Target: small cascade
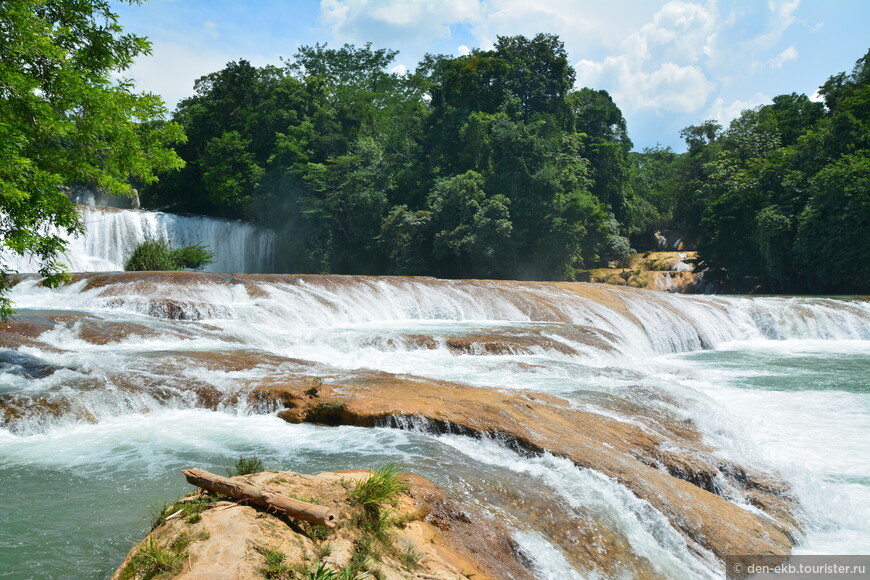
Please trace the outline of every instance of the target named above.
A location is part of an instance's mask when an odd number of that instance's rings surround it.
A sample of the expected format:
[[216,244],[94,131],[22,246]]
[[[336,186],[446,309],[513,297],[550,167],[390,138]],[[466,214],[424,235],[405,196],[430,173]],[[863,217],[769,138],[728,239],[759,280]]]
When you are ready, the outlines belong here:
[[[67,236],[67,250],[59,260],[72,272],[122,271],[126,260],[137,245],[148,239],[169,241],[175,247],[199,244],[207,247],[214,255],[214,262],[203,269],[208,272],[267,273],[276,271],[276,236],[272,231],[244,222],[200,216],[182,216],[168,213],[87,206],[78,206],[86,229],[84,236],[76,238]],[[5,250],[0,256],[9,269],[23,273],[38,272],[39,264],[29,256],[22,257]]]

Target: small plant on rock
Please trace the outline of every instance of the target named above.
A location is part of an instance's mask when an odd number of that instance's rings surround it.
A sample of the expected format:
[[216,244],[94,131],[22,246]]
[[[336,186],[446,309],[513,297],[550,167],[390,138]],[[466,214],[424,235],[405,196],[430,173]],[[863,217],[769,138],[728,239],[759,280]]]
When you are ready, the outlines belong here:
[[409,489],[409,484],[402,478],[399,466],[394,463],[389,463],[378,470],[365,480],[359,481],[349,495],[351,501],[361,505],[365,508],[373,508],[377,509],[396,502],[397,497]]
[[419,568],[422,557],[422,554],[415,549],[414,546],[409,544],[399,555],[399,560],[405,570],[412,572]]
[[120,575],[121,580],[147,580],[174,575],[181,570],[183,561],[186,554],[183,549],[175,549],[158,544],[153,538],[149,539],[140,544],[136,553],[124,568]]
[[261,459],[256,456],[247,456],[241,455],[236,461],[234,467],[227,469],[227,472],[230,477],[258,473],[264,470],[264,467]]
[[315,398],[319,397],[319,394],[323,384],[323,379],[319,377],[313,379],[312,386],[304,391],[305,395],[311,398]]
[[292,570],[290,566],[286,563],[286,555],[282,552],[263,547],[256,548],[263,556],[265,560],[265,566],[260,568],[260,572],[265,578],[272,579],[281,579],[290,578]]

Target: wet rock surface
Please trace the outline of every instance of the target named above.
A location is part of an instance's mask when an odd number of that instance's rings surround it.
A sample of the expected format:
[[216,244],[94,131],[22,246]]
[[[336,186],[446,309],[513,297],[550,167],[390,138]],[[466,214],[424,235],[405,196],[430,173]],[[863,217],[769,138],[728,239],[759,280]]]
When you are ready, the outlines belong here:
[[[495,436],[520,450],[533,453],[547,452],[569,459],[579,466],[595,470],[615,479],[666,515],[674,527],[681,530],[702,549],[708,549],[721,558],[729,554],[788,554],[798,530],[787,506],[794,508],[783,485],[747,476],[744,469],[717,462],[684,423],[672,431],[662,424],[665,433],[654,433],[636,426],[572,408],[568,401],[554,396],[528,392],[506,392],[376,373],[368,376],[349,378],[325,385],[317,399],[297,398],[302,404],[278,414],[289,422],[314,422],[328,425],[395,426],[414,425],[406,419],[421,419],[420,426],[437,431],[479,436]],[[777,507],[769,517],[753,514],[715,493],[714,480],[738,473],[745,475],[729,479],[734,490],[749,490],[758,505],[766,502]]]

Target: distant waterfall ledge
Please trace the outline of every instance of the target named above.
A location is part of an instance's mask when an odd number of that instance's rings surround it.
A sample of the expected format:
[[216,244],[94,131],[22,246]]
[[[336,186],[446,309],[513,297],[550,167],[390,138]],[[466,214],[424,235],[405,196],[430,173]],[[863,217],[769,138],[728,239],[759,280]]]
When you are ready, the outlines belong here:
[[[182,216],[168,213],[79,205],[87,233],[77,238],[67,235],[67,249],[60,260],[72,272],[101,271],[122,271],[126,260],[138,244],[148,239],[168,240],[175,247],[199,244],[207,247],[214,255],[214,262],[203,269],[208,272],[255,273],[274,273],[276,269],[276,234],[270,230],[245,222],[201,216]],[[4,249],[2,259],[7,269],[25,273],[38,271],[39,263],[30,257],[21,257]]]

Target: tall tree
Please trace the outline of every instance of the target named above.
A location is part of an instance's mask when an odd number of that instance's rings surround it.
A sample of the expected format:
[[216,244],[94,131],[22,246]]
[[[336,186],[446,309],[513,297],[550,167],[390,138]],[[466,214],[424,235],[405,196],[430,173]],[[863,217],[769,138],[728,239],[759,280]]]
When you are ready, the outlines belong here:
[[[0,214],[0,238],[2,246],[20,254],[32,254],[41,261],[40,272],[49,284],[59,283],[64,273],[55,258],[64,246],[62,232],[82,233],[80,217],[62,189],[79,181],[116,195],[132,195],[131,180],[141,184],[154,182],[159,171],[181,167],[182,162],[169,145],[184,139],[178,124],[162,122],[166,109],[157,95],[135,92],[130,80],[113,81],[113,75],[128,68],[137,56],[150,53],[150,46],[145,38],[124,33],[107,0],[21,0],[0,2]],[[0,300],[0,315],[8,317],[10,304],[4,296]],[[6,289],[6,269],[3,265],[0,292]]]

